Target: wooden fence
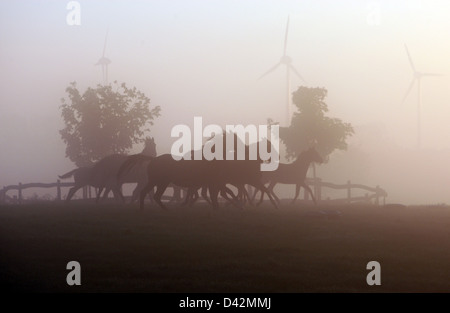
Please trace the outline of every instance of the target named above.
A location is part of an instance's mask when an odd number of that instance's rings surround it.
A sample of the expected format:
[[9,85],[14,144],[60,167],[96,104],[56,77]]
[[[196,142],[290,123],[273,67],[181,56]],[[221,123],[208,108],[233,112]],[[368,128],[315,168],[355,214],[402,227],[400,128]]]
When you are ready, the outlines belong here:
[[[56,188],[57,193],[56,200],[61,200],[61,187],[73,187],[75,183],[71,182],[62,182],[58,179],[56,183],[30,183],[24,184],[20,183],[17,185],[13,185],[5,186],[0,192],[0,203],[6,202],[7,196],[7,192],[11,190],[17,190],[17,195],[15,198],[19,204],[23,202],[23,195],[22,193],[24,189],[33,188]],[[84,197],[86,197],[86,190],[83,190]]]
[[[341,184],[341,185],[328,182],[324,182],[319,178],[314,179],[307,179],[306,182],[308,185],[313,187],[315,196],[317,201],[320,202],[320,201],[349,203],[356,202],[371,202],[373,199],[375,204],[379,205],[381,197],[383,200],[383,206],[385,203],[388,195],[386,191],[378,186],[374,187],[375,188],[371,187],[360,184],[352,184],[349,179],[346,184]],[[339,190],[346,190],[346,197],[335,199],[322,199],[322,190],[324,187]],[[366,192],[364,196],[357,196],[359,197],[352,196],[352,189],[360,189]],[[305,192],[305,199],[308,199],[309,194]]]
[[[378,205],[380,204],[380,199],[383,199],[383,204],[385,204],[385,200],[387,196],[387,192],[378,186],[374,188],[359,184],[353,184],[349,181],[345,184],[340,185],[328,182],[324,182],[319,178],[314,179],[307,179],[306,183],[312,187],[314,191],[314,194],[318,202],[339,202],[343,203],[362,202],[373,202]],[[6,199],[14,199],[14,203],[23,203],[23,190],[30,188],[56,188],[56,200],[62,200],[61,191],[62,187],[71,187],[75,184],[71,182],[61,182],[58,179],[56,183],[31,183],[5,186],[0,192],[0,203],[11,202]],[[322,199],[322,192],[323,188],[329,188],[339,190],[346,190],[346,197],[335,199]],[[366,191],[365,195],[357,197],[353,196],[352,189],[361,189]],[[83,188],[83,198],[91,198],[91,188]],[[17,195],[13,198],[7,196],[7,192],[12,191],[13,190],[17,190]],[[309,194],[305,192],[305,200],[309,200]]]

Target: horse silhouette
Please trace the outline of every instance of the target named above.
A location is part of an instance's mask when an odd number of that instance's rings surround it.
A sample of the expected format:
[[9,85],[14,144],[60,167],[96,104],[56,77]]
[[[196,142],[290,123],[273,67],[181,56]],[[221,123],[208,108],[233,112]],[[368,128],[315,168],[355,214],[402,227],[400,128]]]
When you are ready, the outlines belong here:
[[[104,200],[112,190],[115,198],[124,202],[124,198],[121,191],[121,186],[125,183],[137,183],[132,195],[132,201],[137,199],[141,189],[145,186],[147,178],[144,172],[145,163],[130,169],[126,175],[122,176],[120,180],[117,180],[117,173],[120,167],[127,159],[129,155],[115,154],[104,157],[91,166],[78,168],[60,176],[61,180],[74,176],[75,186],[70,189],[66,200],[69,201],[77,190],[89,185],[100,189],[95,200],[98,202],[102,191],[105,190],[103,196]],[[153,138],[146,138],[144,148],[140,155],[156,156],[156,145]]]
[[[310,187],[305,182],[306,175],[309,167],[312,162],[322,163],[323,159],[315,149],[314,147],[311,147],[307,150],[302,152],[295,161],[289,164],[280,163],[276,171],[263,172],[262,177],[262,181],[265,183],[269,183],[268,190],[274,196],[278,203],[280,202],[273,191],[274,188],[277,183],[286,184],[296,184],[296,191],[294,199],[290,202],[294,204],[299,195],[300,187],[304,187],[310,194],[315,204],[317,203]],[[261,193],[261,198],[258,204],[262,202],[265,193]],[[254,198],[257,192],[255,191]]]
[[[146,164],[144,163],[130,169],[126,175],[122,176],[120,180],[117,180],[117,174],[121,166],[127,159],[129,155],[115,154],[108,156],[99,161],[94,165],[92,170],[94,176],[102,178],[104,183],[107,188],[103,197],[107,198],[107,192],[112,191],[117,189],[121,190],[121,186],[125,183],[138,183],[132,193],[131,202],[134,202],[138,197],[141,190],[145,185],[146,181],[146,176],[143,170]],[[156,144],[153,138],[150,137],[145,139],[145,145],[143,151],[139,154],[154,157],[156,156]]]
[[[91,186],[99,189],[96,198],[97,203],[101,193],[105,187],[103,180],[99,177],[93,176],[92,173],[92,166],[88,167],[81,167],[73,170],[57,177],[61,179],[65,179],[69,178],[73,176],[74,178],[74,186],[70,189],[68,194],[65,201],[70,201],[76,191],[85,186]],[[114,189],[113,192],[116,198],[120,197],[120,196],[116,189]]]
[[[277,208],[277,204],[263,183],[262,185],[260,166],[262,161],[260,159],[254,160],[225,160],[226,148],[223,150],[224,156],[224,160],[207,160],[204,158],[197,160],[192,158],[196,151],[190,151],[191,155],[191,160],[187,159],[175,160],[171,154],[166,154],[156,157],[151,157],[140,155],[130,156],[119,170],[118,175],[120,177],[132,167],[141,162],[148,161],[147,170],[148,181],[146,186],[142,190],[140,194],[140,208],[144,208],[144,201],[146,194],[156,187],[156,191],[153,197],[155,201],[160,207],[165,208],[165,205],[161,202],[161,198],[166,188],[171,184],[187,188],[191,191],[206,187],[208,188],[212,205],[216,208],[218,207],[218,193],[226,197],[228,187],[225,185],[230,184],[237,186],[248,184],[267,193],[273,205]],[[237,141],[237,137],[235,137],[235,143],[234,152],[236,153]],[[244,145],[246,149],[246,153],[248,153],[248,146]],[[225,140],[221,139],[225,147]],[[216,139],[221,136],[215,136]]]

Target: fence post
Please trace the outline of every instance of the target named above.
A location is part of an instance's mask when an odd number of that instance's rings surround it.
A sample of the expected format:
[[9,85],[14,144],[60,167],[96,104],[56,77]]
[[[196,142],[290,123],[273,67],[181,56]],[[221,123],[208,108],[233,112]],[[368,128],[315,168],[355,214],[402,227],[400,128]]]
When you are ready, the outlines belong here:
[[315,191],[316,199],[318,202],[321,201],[321,178],[316,178],[315,183]]
[[22,204],[22,183],[19,183],[18,186],[18,200],[19,204]]
[[379,205],[379,201],[380,189],[378,184],[376,187],[376,195],[375,202],[377,206]]
[[350,205],[351,202],[351,182],[352,181],[348,180],[347,185],[347,200]]
[[61,201],[61,190],[60,181],[58,178],[57,182],[57,186],[56,184],[57,190],[57,198],[55,198],[59,201]]

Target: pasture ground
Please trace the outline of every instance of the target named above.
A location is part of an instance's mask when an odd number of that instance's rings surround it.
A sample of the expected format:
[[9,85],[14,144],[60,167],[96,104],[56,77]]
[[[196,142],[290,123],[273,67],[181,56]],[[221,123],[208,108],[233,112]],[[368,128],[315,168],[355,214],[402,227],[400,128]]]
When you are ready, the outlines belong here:
[[[0,282],[4,291],[70,292],[273,292],[286,293],[311,292],[450,292],[450,208],[446,206],[425,206],[415,207],[359,205],[333,206],[284,205],[278,210],[265,203],[262,207],[241,210],[229,207],[214,210],[202,203],[190,208],[172,205],[168,211],[149,206],[142,212],[134,205],[96,204],[73,201],[73,203],[47,203],[6,206],[0,206]],[[81,286],[70,287],[66,283],[66,264],[73,260],[81,263]],[[381,286],[366,285],[367,263],[374,260],[381,264]],[[317,218],[308,216],[307,212],[324,208],[342,211],[341,218]]]

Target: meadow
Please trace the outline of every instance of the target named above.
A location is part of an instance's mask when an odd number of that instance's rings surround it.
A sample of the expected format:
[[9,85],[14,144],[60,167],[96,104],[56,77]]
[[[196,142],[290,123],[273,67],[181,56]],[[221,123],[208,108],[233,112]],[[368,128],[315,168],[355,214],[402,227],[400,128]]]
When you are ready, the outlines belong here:
[[[284,204],[277,211],[268,203],[256,208],[238,209],[224,206],[216,210],[201,202],[192,207],[170,206],[167,211],[148,205],[141,212],[136,205],[95,204],[78,200],[71,203],[57,202],[0,206],[0,280],[3,291],[56,292],[228,292],[283,293],[326,292],[450,292],[450,208],[444,205],[414,206],[391,205],[381,206],[366,204],[315,206],[299,202],[295,205]],[[74,260],[81,264],[81,286],[67,286],[66,281],[66,263]],[[366,279],[368,272],[366,266],[369,261],[378,261],[381,266],[381,286],[367,286]],[[309,213],[321,209],[338,210],[343,214],[335,218],[319,217]]]

